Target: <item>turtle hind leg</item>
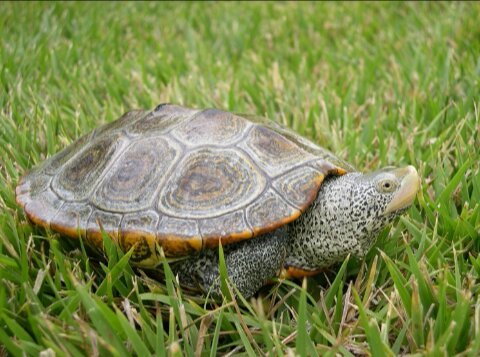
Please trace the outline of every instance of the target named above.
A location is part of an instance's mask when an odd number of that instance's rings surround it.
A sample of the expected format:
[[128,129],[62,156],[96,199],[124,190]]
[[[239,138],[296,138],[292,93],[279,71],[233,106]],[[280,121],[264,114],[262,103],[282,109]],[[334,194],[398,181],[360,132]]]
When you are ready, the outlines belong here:
[[[254,294],[273,277],[277,276],[283,265],[286,255],[288,240],[286,228],[280,228],[263,236],[224,247],[224,256],[229,278],[243,296],[247,298]],[[221,296],[220,287],[219,258],[217,249],[210,249],[172,265],[173,272],[178,275],[181,285],[199,288],[206,293],[210,292],[215,296]]]
[[244,297],[249,297],[256,293],[260,288],[273,278],[277,276],[283,267],[286,256],[288,240],[287,231],[284,227],[263,236],[239,243],[237,247],[231,247],[227,246],[224,253],[227,270],[230,279]]

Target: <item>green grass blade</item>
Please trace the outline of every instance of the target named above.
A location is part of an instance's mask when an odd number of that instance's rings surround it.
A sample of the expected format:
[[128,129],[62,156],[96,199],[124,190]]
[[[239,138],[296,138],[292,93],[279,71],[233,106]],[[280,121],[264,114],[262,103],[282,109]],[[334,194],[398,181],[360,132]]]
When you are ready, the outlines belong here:
[[135,353],[139,356],[147,356],[151,354],[149,350],[142,339],[138,334],[137,330],[133,327],[130,324],[126,318],[120,310],[116,310],[117,321],[121,326],[123,330],[128,337],[128,340],[131,344]]
[[365,332],[368,342],[370,350],[373,356],[394,356],[393,352],[389,348],[383,341],[382,342],[380,331],[374,319],[369,319],[367,315],[357,291],[353,288],[353,293],[358,309],[360,316],[360,320]]

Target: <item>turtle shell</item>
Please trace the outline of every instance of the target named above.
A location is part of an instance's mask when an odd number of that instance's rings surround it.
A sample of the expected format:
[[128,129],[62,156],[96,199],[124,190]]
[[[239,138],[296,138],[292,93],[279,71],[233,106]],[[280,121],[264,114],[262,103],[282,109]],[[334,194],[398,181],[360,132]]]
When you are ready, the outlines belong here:
[[202,249],[255,237],[295,220],[313,201],[325,176],[330,174],[341,175],[352,168],[326,150],[319,147],[289,130],[262,118],[234,114],[215,109],[197,110],[164,103],[151,111],[130,111],[115,121],[94,130],[32,170],[21,179],[16,189],[17,202],[23,207],[29,219],[36,224],[73,238],[82,237],[90,246],[103,247],[102,230],[125,250],[135,247],[131,260],[143,266],[152,266],[158,263],[160,256],[158,247],[162,247],[166,256],[183,256]]

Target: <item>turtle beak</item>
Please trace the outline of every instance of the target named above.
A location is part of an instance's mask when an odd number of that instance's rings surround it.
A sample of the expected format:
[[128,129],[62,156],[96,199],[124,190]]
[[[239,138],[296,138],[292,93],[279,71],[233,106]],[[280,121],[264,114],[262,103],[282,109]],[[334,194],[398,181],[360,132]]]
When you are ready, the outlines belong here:
[[393,213],[394,212],[409,207],[413,202],[420,187],[420,179],[416,169],[412,166],[406,166],[408,167],[392,170],[391,172],[398,177],[401,182],[400,187],[396,193],[391,202],[386,206],[385,214]]

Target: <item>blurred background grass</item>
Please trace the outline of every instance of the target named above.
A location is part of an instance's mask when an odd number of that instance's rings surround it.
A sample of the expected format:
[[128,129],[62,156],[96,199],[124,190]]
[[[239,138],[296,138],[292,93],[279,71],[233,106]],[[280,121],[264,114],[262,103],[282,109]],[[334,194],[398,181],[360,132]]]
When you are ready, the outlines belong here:
[[[479,257],[480,208],[479,197],[480,122],[478,108],[480,89],[480,6],[476,3],[0,3],[0,173],[3,184],[0,188],[0,340],[8,352],[34,354],[50,349],[58,354],[138,354],[151,353],[188,354],[201,350],[201,354],[232,353],[379,354],[424,353],[449,355],[459,353],[478,355],[480,346]],[[91,261],[83,252],[66,253],[50,241],[51,235],[31,228],[15,203],[14,188],[20,175],[85,133],[133,108],[151,108],[164,102],[263,115],[290,127],[365,171],[386,165],[415,164],[424,180],[418,202],[392,229],[383,232],[376,247],[364,261],[352,261],[308,283],[308,292],[302,291],[296,283],[284,282],[266,289],[258,300],[240,303],[230,301],[216,307],[184,295],[169,278],[166,285],[135,274],[112,249],[108,266]]]

